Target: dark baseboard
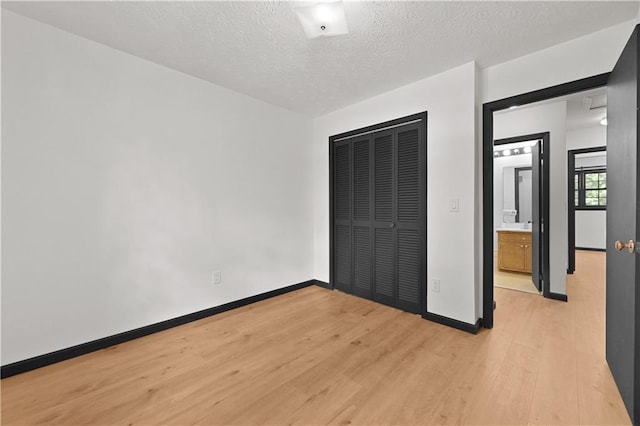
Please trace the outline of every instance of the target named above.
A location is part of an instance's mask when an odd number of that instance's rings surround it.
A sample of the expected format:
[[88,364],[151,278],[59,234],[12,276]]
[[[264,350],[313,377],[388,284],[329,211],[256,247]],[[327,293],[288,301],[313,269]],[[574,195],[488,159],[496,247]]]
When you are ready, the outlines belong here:
[[317,284],[318,280],[311,280],[242,299],[218,306],[199,311],[139,328],[74,346],[13,363],[5,365],[0,368],[0,378],[5,378],[59,362],[116,345],[204,318],[244,306],[293,291]]
[[575,247],[576,250],[588,251],[605,252],[606,252],[606,249],[598,248],[593,248],[579,247]]
[[568,300],[568,299],[567,295],[557,293],[549,292],[547,296],[548,298],[561,301],[567,302]]
[[317,280],[314,280],[315,285],[326,289],[333,290],[334,288],[332,285],[326,282],[322,281],[315,279]]
[[482,319],[478,319],[478,321],[474,324],[472,324],[453,319],[428,312],[422,315],[423,318],[441,324],[474,334],[477,334],[479,329],[482,325]]

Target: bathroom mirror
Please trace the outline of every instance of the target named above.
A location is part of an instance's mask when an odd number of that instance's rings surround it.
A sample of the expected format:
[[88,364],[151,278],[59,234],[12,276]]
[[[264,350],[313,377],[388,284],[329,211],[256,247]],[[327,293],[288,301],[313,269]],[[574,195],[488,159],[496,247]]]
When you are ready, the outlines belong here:
[[514,196],[515,202],[515,208],[517,211],[516,221],[520,223],[530,223],[532,220],[532,174],[531,167],[524,167],[520,168],[515,168],[514,175],[515,180],[514,183],[515,192]]
[[531,167],[526,165],[511,167],[504,167],[503,172],[503,210],[516,210],[517,214],[515,220],[516,223],[527,224],[532,220],[532,182]]

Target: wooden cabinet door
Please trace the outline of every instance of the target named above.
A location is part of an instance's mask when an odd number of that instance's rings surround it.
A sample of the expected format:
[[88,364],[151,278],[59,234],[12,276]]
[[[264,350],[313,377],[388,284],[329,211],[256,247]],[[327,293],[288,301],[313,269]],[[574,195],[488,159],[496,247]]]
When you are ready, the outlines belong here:
[[499,253],[500,253],[499,266],[502,269],[517,270],[521,270],[525,268],[524,259],[524,245],[520,243],[506,241],[508,242],[500,242]]
[[524,266],[525,271],[530,273],[532,272],[533,256],[533,250],[531,242],[528,242],[524,244],[524,262],[525,268]]

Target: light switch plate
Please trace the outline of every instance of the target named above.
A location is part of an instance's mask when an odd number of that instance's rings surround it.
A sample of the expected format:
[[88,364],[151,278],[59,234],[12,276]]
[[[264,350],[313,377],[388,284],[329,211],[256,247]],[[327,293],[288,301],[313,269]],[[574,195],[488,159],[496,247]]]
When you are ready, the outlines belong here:
[[432,291],[438,293],[440,292],[440,280],[436,279],[433,279],[432,282]]
[[452,212],[459,212],[459,199],[457,198],[453,198],[449,200],[449,211]]
[[215,284],[220,284],[222,281],[221,275],[221,271],[214,271],[212,274],[212,283]]

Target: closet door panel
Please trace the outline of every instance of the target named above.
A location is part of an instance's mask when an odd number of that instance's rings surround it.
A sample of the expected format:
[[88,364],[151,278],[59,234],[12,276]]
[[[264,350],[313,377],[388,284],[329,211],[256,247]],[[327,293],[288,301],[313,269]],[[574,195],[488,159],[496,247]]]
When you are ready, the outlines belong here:
[[335,147],[334,156],[334,209],[335,213],[334,218],[334,284],[339,290],[350,292],[352,285],[352,258],[351,193],[351,145],[348,143],[341,143]]
[[399,229],[397,238],[398,242],[398,252],[397,256],[398,262],[397,274],[398,290],[398,307],[411,312],[418,313],[420,308],[420,266],[420,239],[417,231],[411,230]]
[[393,141],[391,132],[386,132],[382,134],[374,137],[374,211],[375,221],[382,221],[389,222],[393,221],[393,209],[394,205],[393,198],[394,173],[393,166]]
[[372,298],[372,279],[371,260],[372,256],[371,213],[371,176],[372,172],[371,157],[371,136],[365,136],[353,141],[353,147],[353,220],[353,234],[354,284],[354,294],[368,298]]
[[419,187],[420,179],[419,156],[419,147],[418,128],[405,131],[398,130],[397,143],[397,198],[398,222],[403,222],[408,221],[417,223],[419,219],[420,195]]
[[354,158],[353,165],[353,186],[354,208],[354,221],[370,221],[370,206],[371,202],[370,189],[370,177],[371,173],[370,160],[370,140],[367,138],[353,143],[353,154]]
[[362,227],[356,226],[354,229],[354,293],[360,296],[371,297],[372,284],[371,257],[371,249],[372,251],[370,232],[370,227]]
[[375,267],[374,290],[375,294],[374,299],[387,304],[393,304],[395,290],[394,243],[394,232],[390,229],[375,229],[374,234],[374,261]]

